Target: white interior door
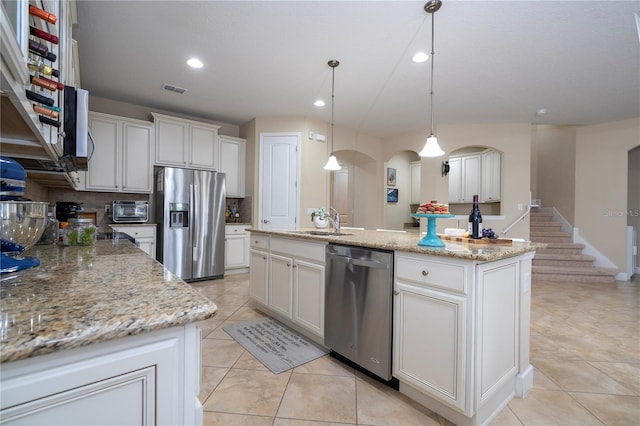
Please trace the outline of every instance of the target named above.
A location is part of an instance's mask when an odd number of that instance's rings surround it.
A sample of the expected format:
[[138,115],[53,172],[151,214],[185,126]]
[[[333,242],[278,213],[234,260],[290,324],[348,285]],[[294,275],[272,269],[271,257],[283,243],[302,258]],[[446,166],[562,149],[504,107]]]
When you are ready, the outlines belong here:
[[296,229],[299,194],[298,183],[298,148],[301,138],[300,133],[261,133],[260,138],[260,167],[259,194],[260,199],[259,224],[260,229]]

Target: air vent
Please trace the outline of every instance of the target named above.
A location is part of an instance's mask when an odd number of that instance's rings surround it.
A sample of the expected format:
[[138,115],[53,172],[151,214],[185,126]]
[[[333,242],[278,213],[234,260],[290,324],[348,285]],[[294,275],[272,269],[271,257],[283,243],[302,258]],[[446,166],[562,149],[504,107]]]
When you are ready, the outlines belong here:
[[174,85],[164,83],[166,84],[163,85],[163,89],[181,94],[185,93],[188,90]]

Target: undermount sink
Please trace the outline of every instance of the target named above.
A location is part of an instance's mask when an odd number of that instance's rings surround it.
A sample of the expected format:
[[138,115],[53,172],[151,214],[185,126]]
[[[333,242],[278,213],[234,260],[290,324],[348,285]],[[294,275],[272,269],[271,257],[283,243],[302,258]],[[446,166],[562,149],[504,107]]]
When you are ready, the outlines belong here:
[[338,233],[331,231],[325,231],[312,230],[308,231],[292,231],[295,233],[307,235],[326,236],[345,236],[352,235],[352,234],[340,232]]

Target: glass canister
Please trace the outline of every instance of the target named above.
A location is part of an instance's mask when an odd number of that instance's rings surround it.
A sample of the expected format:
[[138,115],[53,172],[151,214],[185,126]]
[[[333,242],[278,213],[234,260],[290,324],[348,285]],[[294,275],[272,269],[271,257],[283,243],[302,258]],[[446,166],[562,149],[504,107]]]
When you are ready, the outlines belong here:
[[57,220],[52,212],[49,211],[46,224],[44,232],[36,244],[39,245],[57,244],[58,242],[59,221]]
[[68,224],[63,231],[63,245],[74,246],[89,246],[95,244],[97,234],[96,231],[96,227],[91,219],[85,218],[68,218]]

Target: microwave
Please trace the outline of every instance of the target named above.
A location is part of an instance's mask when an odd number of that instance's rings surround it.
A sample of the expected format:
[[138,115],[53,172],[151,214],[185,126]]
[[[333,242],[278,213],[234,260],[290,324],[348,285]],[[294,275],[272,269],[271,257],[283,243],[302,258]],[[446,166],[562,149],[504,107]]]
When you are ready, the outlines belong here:
[[144,223],[148,221],[148,201],[136,201],[116,200],[113,202],[112,215],[112,220],[116,223]]

